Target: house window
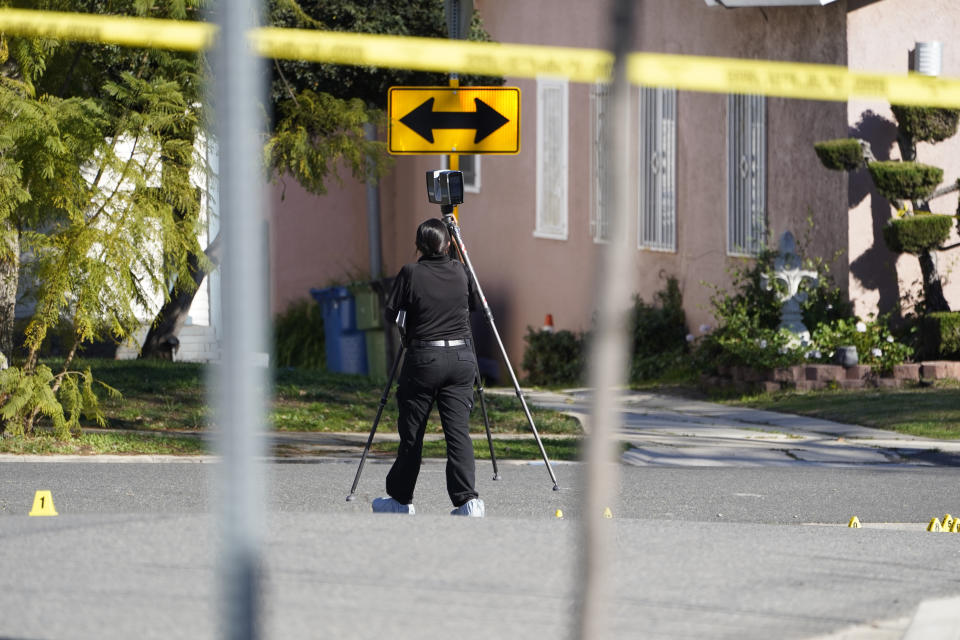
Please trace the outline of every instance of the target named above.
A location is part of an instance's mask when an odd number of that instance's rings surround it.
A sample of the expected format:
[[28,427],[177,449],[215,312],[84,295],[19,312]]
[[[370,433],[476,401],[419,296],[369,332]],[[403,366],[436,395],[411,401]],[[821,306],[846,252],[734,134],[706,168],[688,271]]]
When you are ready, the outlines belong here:
[[676,109],[677,93],[675,89],[641,87],[639,111],[639,196],[638,247],[663,251],[676,251],[676,134],[677,122]]
[[605,139],[610,126],[611,104],[610,86],[606,84],[596,84],[591,89],[591,182],[591,234],[595,242],[609,241],[610,237],[609,225],[611,190],[610,172],[606,166]]
[[[470,193],[480,193],[480,180],[481,156],[477,155],[459,155],[459,170],[463,173],[464,187],[464,191]],[[449,169],[449,156],[443,155],[442,168]]]
[[744,95],[729,95],[727,109],[728,173],[728,190],[727,251],[729,255],[753,257],[759,255],[765,243],[766,233],[766,155],[765,100],[764,96]]
[[568,82],[562,79],[538,79],[537,88],[537,188],[535,237],[566,240],[568,233]]

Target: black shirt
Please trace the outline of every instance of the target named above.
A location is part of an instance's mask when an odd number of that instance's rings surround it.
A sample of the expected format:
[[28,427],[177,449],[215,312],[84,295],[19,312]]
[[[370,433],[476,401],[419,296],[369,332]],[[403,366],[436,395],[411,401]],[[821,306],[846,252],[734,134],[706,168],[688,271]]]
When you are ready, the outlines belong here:
[[421,257],[417,262],[404,265],[396,277],[386,305],[389,319],[394,320],[399,310],[406,310],[406,335],[408,339],[430,340],[470,338],[469,312],[475,308],[476,294],[464,264],[445,255],[432,257]]

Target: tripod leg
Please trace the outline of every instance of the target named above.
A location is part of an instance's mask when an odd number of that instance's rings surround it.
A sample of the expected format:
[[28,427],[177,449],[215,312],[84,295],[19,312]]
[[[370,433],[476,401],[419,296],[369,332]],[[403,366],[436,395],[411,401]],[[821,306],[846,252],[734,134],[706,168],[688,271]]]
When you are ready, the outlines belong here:
[[494,474],[492,479],[496,481],[500,479],[496,457],[494,451],[488,416],[485,404],[485,399],[482,381],[478,371],[477,380],[477,390],[479,398],[481,410],[488,442],[493,469]]
[[346,499],[347,503],[353,501],[360,477],[378,425],[388,398],[389,392],[395,378],[404,353],[405,348],[402,344],[398,351],[392,366],[390,375],[382,394],[376,416],[374,421],[365,447],[349,494]]
[[495,337],[505,364],[510,374],[516,394],[520,401],[530,428],[533,433],[551,479],[554,485],[552,490],[559,491],[559,485],[528,407],[511,364],[504,345],[495,324],[492,312],[487,302],[463,241],[458,224],[451,212],[444,211],[444,220],[450,232],[451,237],[470,275],[480,299],[485,317]]

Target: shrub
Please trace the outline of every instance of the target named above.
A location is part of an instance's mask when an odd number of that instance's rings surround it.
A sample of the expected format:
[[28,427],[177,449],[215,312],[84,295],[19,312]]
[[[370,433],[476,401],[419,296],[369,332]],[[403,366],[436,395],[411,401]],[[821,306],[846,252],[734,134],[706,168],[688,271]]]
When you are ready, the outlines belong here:
[[802,361],[806,348],[796,342],[796,337],[788,331],[762,326],[759,316],[751,314],[746,304],[742,302],[726,306],[721,326],[701,339],[694,357],[695,366],[702,371],[716,371],[718,367],[735,366],[746,366],[758,369],[767,369],[791,365]]
[[925,142],[936,143],[949,138],[956,134],[960,117],[960,109],[897,105],[890,105],[899,127],[904,135],[918,142]]
[[[768,251],[760,255],[752,264],[733,273],[734,293],[718,289],[711,299],[718,325],[717,329],[700,340],[693,355],[694,366],[704,372],[713,371],[722,366],[748,366],[760,369],[766,369],[797,364],[807,361],[825,361],[816,344],[801,344],[795,335],[779,328],[782,304],[778,298],[783,286],[773,278],[773,268],[776,252]],[[805,279],[800,289],[808,295],[801,305],[804,323],[811,332],[818,326],[839,322],[852,316],[852,307],[841,290],[835,286],[826,263],[819,259],[813,261],[804,259],[805,268],[816,270],[818,277],[815,283]]]
[[927,314],[922,320],[921,327],[921,346],[922,356],[926,358],[943,359],[960,359],[960,312],[935,312]]
[[873,366],[883,373],[890,373],[894,365],[901,364],[912,356],[913,348],[896,340],[889,328],[888,316],[873,320],[863,321],[856,317],[842,319],[817,327],[812,333],[812,338],[815,349],[820,352],[822,361],[831,361],[837,348],[843,346],[856,346],[859,363]]
[[677,279],[671,276],[667,280],[665,289],[655,294],[655,304],[646,304],[639,295],[635,295],[631,319],[632,333],[631,363],[630,376],[632,381],[662,377],[665,371],[676,367],[688,348],[686,318],[682,305],[682,296]]
[[930,196],[943,179],[943,172],[941,168],[914,162],[888,161],[869,162],[868,167],[874,182],[879,192],[890,201],[905,200],[917,200],[924,199]]
[[907,252],[916,255],[935,249],[943,244],[949,235],[953,222],[952,216],[936,215],[926,212],[920,212],[915,215],[893,219],[883,228],[883,235],[886,243],[891,250],[898,253]]
[[527,344],[521,366],[528,372],[527,380],[530,384],[545,386],[580,383],[584,369],[584,337],[564,329],[554,332],[539,330],[528,327],[527,334],[524,339]]
[[833,170],[852,171],[863,165],[864,158],[863,151],[859,140],[852,138],[843,138],[814,143],[815,151],[822,164],[827,168]]
[[312,369],[325,369],[325,340],[322,308],[316,303],[305,298],[290,304],[286,310],[275,317],[274,324],[274,356],[277,367],[292,367]]

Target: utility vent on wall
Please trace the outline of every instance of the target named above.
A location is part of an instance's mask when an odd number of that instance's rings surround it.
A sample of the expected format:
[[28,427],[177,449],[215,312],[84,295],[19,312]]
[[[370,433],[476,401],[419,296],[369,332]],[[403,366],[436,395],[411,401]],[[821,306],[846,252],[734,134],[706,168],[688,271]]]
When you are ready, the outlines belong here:
[[833,2],[836,0],[704,0],[708,6],[720,6],[728,8],[751,7],[778,6],[822,6]]

